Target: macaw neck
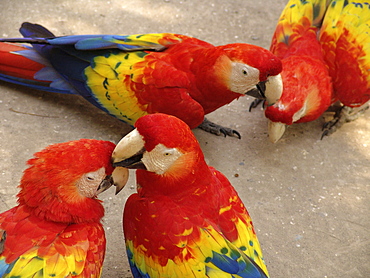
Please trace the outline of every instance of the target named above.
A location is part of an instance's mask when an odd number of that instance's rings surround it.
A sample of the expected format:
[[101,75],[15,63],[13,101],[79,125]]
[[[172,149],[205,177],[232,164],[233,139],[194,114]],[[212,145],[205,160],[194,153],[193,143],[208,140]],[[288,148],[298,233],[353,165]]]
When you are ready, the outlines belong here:
[[226,55],[222,49],[217,47],[213,48],[205,48],[195,51],[193,55],[193,60],[190,69],[194,77],[194,83],[197,89],[189,92],[192,98],[201,104],[204,110],[205,114],[207,114],[229,103],[243,95],[230,91],[229,88],[229,73],[224,74],[225,70],[223,67],[219,67],[217,63],[220,59],[225,58]]
[[71,224],[84,223],[99,222],[104,215],[104,208],[102,205],[100,200],[96,199],[88,198],[84,198],[84,201],[74,203],[72,202],[68,203],[59,199],[55,197],[47,201],[41,201],[36,205],[33,203],[26,200],[19,200],[20,205],[23,205],[30,214],[35,216],[43,220],[48,221],[52,221],[58,223],[66,223]]
[[166,59],[170,59],[169,62],[177,69],[187,74],[189,80],[188,87],[189,85],[188,92],[192,98],[202,105],[205,115],[209,113],[241,96],[241,95],[233,92],[228,89],[228,81],[224,77],[220,77],[220,71],[223,69],[217,68],[216,63],[221,57],[226,55],[221,47],[215,47],[209,44],[205,44],[189,42],[187,43],[176,44],[170,47],[165,51],[168,55]]

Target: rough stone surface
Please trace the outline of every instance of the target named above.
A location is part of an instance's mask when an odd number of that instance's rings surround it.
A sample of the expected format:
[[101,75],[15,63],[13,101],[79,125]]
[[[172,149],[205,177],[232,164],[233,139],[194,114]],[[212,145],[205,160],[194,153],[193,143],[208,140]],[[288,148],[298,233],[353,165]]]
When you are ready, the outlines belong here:
[[[267,122],[260,108],[249,114],[248,108],[252,99],[243,97],[209,115],[210,120],[238,130],[242,134],[242,139],[218,137],[199,130],[194,130],[209,164],[222,171],[236,188],[251,214],[260,240],[271,277],[319,278],[330,277],[367,277],[370,270],[369,224],[370,144],[370,111],[354,122],[346,124],[338,131],[329,137],[320,140],[323,118],[310,123],[291,126],[277,145],[270,143],[267,136]],[[236,42],[252,43],[267,48],[278,18],[285,4],[285,0],[267,0],[263,1],[241,0],[228,1],[182,0],[115,0],[107,1],[69,0],[65,1],[27,0],[8,1],[0,0],[1,13],[0,22],[0,37],[19,37],[18,29],[23,21],[42,24],[58,35],[83,34],[128,34],[158,32],[170,32],[191,35],[218,45]],[[4,211],[16,205],[17,187],[27,160],[35,153],[49,144],[82,138],[104,139],[116,142],[132,128],[98,110],[80,97],[46,93],[0,82],[0,184],[0,211]],[[126,257],[122,231],[122,212],[125,201],[135,190],[135,181],[132,175],[126,188],[116,197],[112,189],[102,194],[106,211],[104,221],[108,243],[103,277],[131,277]]]

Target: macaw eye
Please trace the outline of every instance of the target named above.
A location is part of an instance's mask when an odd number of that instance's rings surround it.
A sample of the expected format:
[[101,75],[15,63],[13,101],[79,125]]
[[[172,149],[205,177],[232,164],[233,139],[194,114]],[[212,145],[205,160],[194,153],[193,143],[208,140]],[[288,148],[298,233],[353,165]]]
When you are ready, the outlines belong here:
[[248,74],[247,70],[243,69],[242,72],[243,75],[248,75]]
[[170,156],[174,154],[175,150],[173,149],[168,149],[162,154],[165,156]]
[[96,172],[88,172],[90,173],[86,173],[85,176],[85,180],[88,182],[95,181],[96,179]]

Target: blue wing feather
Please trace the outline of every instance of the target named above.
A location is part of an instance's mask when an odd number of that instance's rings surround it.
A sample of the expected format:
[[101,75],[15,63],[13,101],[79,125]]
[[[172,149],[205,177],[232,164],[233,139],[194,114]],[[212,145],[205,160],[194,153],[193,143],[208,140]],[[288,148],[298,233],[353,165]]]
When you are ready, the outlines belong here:
[[[17,42],[28,43],[33,45],[26,50],[16,51],[16,53],[45,66],[45,67],[33,75],[36,80],[31,80],[0,74],[0,80],[13,83],[18,84],[45,91],[58,93],[77,94],[82,96],[95,106],[104,111],[109,113],[109,111],[101,105],[86,83],[85,69],[90,66],[94,65],[93,59],[100,55],[105,56],[123,51],[160,51],[166,48],[171,42],[166,41],[164,45],[150,41],[155,39],[161,36],[156,34],[149,38],[138,35],[123,36],[119,35],[82,35],[55,37],[54,34],[42,26],[25,22],[21,25],[20,32],[26,38],[18,39],[0,39],[3,42]],[[49,82],[37,82],[37,80],[44,81]]]
[[5,258],[2,258],[0,261],[0,277],[2,277],[6,274],[7,274],[13,269],[14,265],[17,260],[16,260],[13,262],[9,264],[8,265],[5,261]]
[[133,258],[134,255],[133,254],[129,248],[126,248],[128,258],[130,266],[131,272],[134,278],[152,278],[148,275],[150,274],[146,274],[142,273],[136,265]]
[[243,255],[244,259],[238,259],[242,256],[242,252],[232,252],[235,253],[230,256],[224,255],[213,251],[213,257],[209,262],[213,263],[216,267],[227,273],[234,274],[238,277],[249,278],[253,277],[254,278],[258,277],[263,278],[267,278],[264,272],[251,260]]

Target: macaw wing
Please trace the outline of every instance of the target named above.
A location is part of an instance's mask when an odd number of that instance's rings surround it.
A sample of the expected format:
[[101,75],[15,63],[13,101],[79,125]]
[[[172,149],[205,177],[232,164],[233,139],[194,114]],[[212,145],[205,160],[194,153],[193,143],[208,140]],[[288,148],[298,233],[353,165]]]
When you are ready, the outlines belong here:
[[268,276],[268,271],[266,266],[258,239],[253,226],[252,220],[248,212],[233,186],[232,186],[227,178],[223,174],[212,167],[209,167],[215,176],[222,184],[222,188],[219,190],[220,194],[220,205],[221,207],[219,213],[219,227],[222,233],[227,239],[229,241],[240,250],[257,265]]
[[[18,41],[24,43],[26,42],[31,43],[45,45],[64,46],[69,45],[74,47],[79,50],[118,49],[124,51],[148,50],[161,51],[169,45],[175,43],[181,42],[182,39],[171,36],[171,34],[150,34],[124,35],[74,35],[57,37],[43,26],[26,22],[24,22],[20,29],[21,34],[26,38],[24,39],[8,39],[8,41]],[[168,35],[171,37],[169,38],[164,38]]]
[[285,55],[288,49],[295,41],[303,36],[305,32],[319,28],[323,19],[329,0],[324,1],[320,0],[310,0],[306,1],[294,0],[290,0],[282,12],[271,42],[270,51],[280,58],[284,58]]
[[[90,242],[86,239],[82,240],[80,238],[76,241],[75,232],[64,234],[48,246],[35,246],[24,253],[13,262],[7,263],[5,256],[0,256],[0,276],[6,273],[10,277],[68,277],[69,275],[76,276],[81,275],[84,277],[100,277],[103,258],[104,258],[104,247],[100,246],[91,246]],[[88,231],[94,234],[93,230]]]
[[193,128],[199,125],[202,121],[204,117],[204,111],[202,106],[190,96],[189,92],[190,84],[189,79],[186,73],[175,68],[170,62],[166,61],[167,53],[151,53],[136,51],[138,52],[113,52],[102,55],[96,56],[92,61],[90,66],[85,69],[84,73],[85,83],[91,95],[108,113],[132,125],[139,117],[147,114],[159,112],[174,115],[180,118]]
[[[169,59],[161,59],[167,55],[162,50],[171,45],[187,40],[194,44],[209,45],[193,38],[169,33],[157,34],[145,34],[124,36],[116,35],[89,35],[56,37],[42,26],[36,24],[24,23],[20,31],[26,38],[21,41],[32,43],[32,48],[17,49],[14,56],[23,63],[28,60],[41,66],[31,74],[31,78],[24,76],[15,78],[8,75],[3,76],[4,80],[43,90],[54,92],[78,94],[100,109],[131,125],[140,117],[149,113],[161,112],[174,115],[182,119],[194,128],[203,122],[204,115],[203,107],[190,96],[188,91],[190,84],[187,74],[175,68]],[[151,54],[158,54],[152,58]]]
[[333,80],[336,100],[340,100],[344,105],[353,107],[361,105],[370,99],[370,11],[370,7],[368,2],[362,0],[349,2],[341,0],[339,1],[332,1],[327,10],[322,26],[319,39],[323,49],[325,61],[328,65],[329,73]]
[[[113,49],[118,49],[124,51],[141,51],[145,50],[152,51],[162,51],[170,45],[174,43],[168,40],[163,39],[164,34],[139,34],[135,35],[79,35],[59,37],[48,40],[51,45],[73,45],[78,50],[90,50]],[[177,41],[178,42],[182,41],[179,38]]]
[[68,226],[61,224],[55,224],[39,220],[37,217],[28,216],[25,213],[21,218],[22,209],[18,209],[18,215],[12,215],[16,208],[1,215],[1,225],[7,233],[2,232],[2,240],[3,250],[0,255],[0,278],[6,273],[6,277],[67,277],[70,275],[78,275],[82,274],[83,277],[99,277],[104,256],[105,250],[105,239],[103,229],[101,225],[87,224],[77,224]]
[[[186,213],[169,200],[164,203],[153,202],[144,204],[137,196],[133,195],[127,201],[124,218],[124,227],[127,253],[134,278],[145,277],[219,277],[267,277],[263,270],[241,250],[224,236],[218,227],[197,213],[195,207],[190,209],[193,214]],[[134,217],[140,214],[140,218]]]

